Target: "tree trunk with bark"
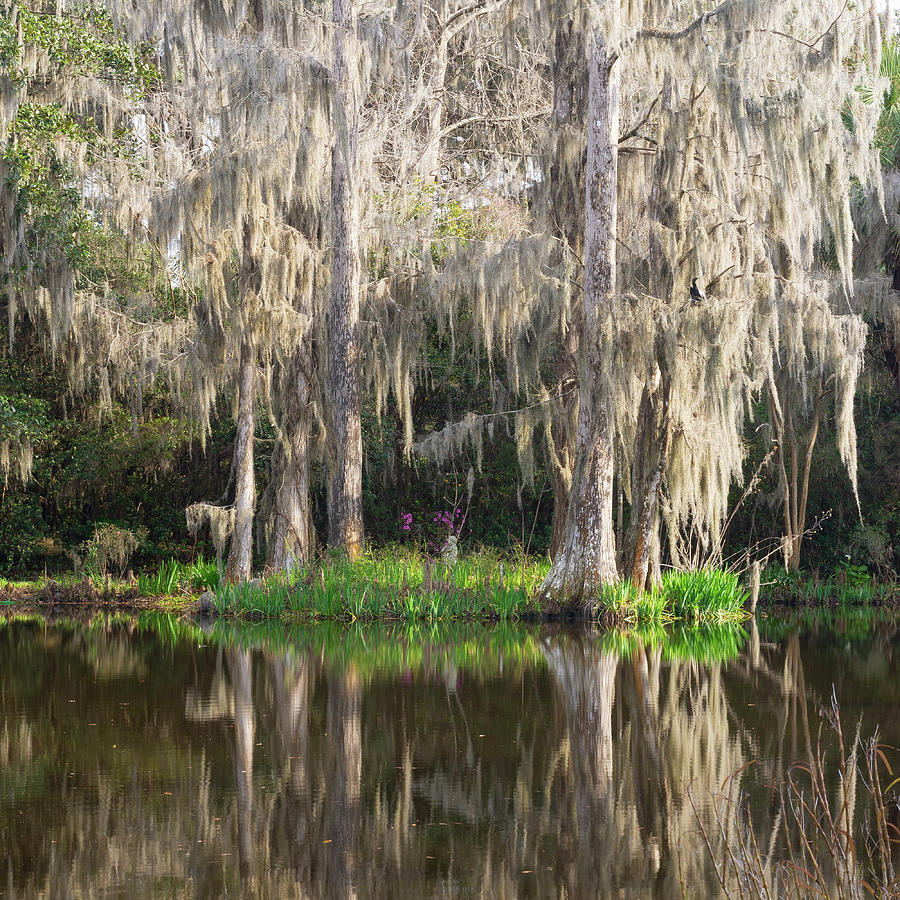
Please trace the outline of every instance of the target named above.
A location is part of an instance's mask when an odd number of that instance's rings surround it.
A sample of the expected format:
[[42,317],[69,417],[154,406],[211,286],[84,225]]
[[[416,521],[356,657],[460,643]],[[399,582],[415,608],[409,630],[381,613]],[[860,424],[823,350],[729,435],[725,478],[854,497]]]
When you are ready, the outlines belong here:
[[352,557],[359,555],[363,539],[362,503],[362,458],[360,360],[360,287],[358,177],[359,100],[353,61],[357,17],[354,0],[333,0],[334,48],[333,87],[333,119],[335,138],[332,154],[331,200],[333,257],[328,324],[329,384],[331,394],[332,421],[331,446],[331,481],[329,487],[329,545],[341,547]]
[[272,512],[269,548],[269,565],[276,570],[290,571],[307,560],[313,548],[313,533],[311,523],[309,459],[312,359],[305,341],[296,351],[291,362],[284,407],[283,440],[277,441],[272,460]]
[[579,407],[573,475],[564,542],[540,590],[541,596],[550,607],[579,607],[586,611],[593,608],[597,587],[617,580],[613,526],[613,438],[600,342],[602,323],[612,315],[615,304],[617,185],[617,148],[619,129],[619,88],[614,56],[610,54],[604,34],[598,28],[592,33],[589,84],[586,190],[584,298],[580,320],[579,363]]
[[[553,264],[563,269],[566,255],[583,258],[584,236],[584,180],[585,154],[581,151],[574,160],[567,151],[570,139],[566,134],[582,128],[586,113],[583,87],[586,52],[583,33],[570,14],[560,21],[554,33],[552,143],[550,173],[548,181],[548,220],[559,249]],[[555,559],[565,539],[569,499],[571,489],[578,404],[577,388],[578,379],[579,330],[570,326],[556,351],[554,366],[559,395],[548,438],[552,446],[554,504],[550,545],[550,558]],[[572,300],[574,317],[580,314],[581,296],[576,293]]]
[[553,503],[552,527],[549,554],[551,559],[555,559],[563,544],[566,532],[569,498],[571,489],[574,451],[574,436],[577,425],[578,406],[577,385],[577,340],[572,328],[569,335],[557,351],[556,371],[559,382],[559,398],[550,427],[549,439],[553,446],[553,463],[552,467]]
[[624,543],[624,559],[625,573],[637,588],[642,589],[650,587],[659,569],[658,558],[659,498],[665,473],[671,438],[669,407],[672,384],[665,363],[657,369],[656,376],[645,384],[639,409],[635,436],[631,484],[632,493],[631,516]]
[[422,178],[427,182],[439,181],[441,135],[444,106],[444,93],[449,54],[449,42],[451,34],[444,25],[439,29],[439,33],[433,59],[433,81],[432,92],[427,104],[428,128],[425,144],[417,168]]
[[[639,589],[649,588],[661,579],[659,520],[659,504],[671,443],[671,424],[669,412],[672,384],[664,342],[659,334],[655,348],[656,366],[654,372],[645,382],[639,407],[632,457],[630,521],[622,548],[622,572]],[[665,177],[665,155],[659,154],[654,162],[653,178],[648,207],[648,217],[663,228],[649,228],[647,284],[655,297],[673,297],[675,288],[672,270],[661,243],[660,234],[678,228],[678,223],[672,219],[672,210],[665,207],[661,199],[663,181]],[[661,98],[664,106],[668,106],[672,87],[671,75],[664,77]]]
[[251,341],[244,341],[241,346],[238,379],[238,405],[232,469],[235,482],[234,520],[226,570],[226,578],[235,582],[246,581],[251,575],[253,539],[253,525],[256,498],[254,464],[254,436],[256,417],[256,351]]
[[823,377],[819,377],[809,430],[804,441],[802,465],[801,462],[793,406],[786,390],[786,375],[770,383],[769,402],[770,421],[776,446],[775,454],[782,494],[782,510],[785,533],[783,538],[785,566],[789,571],[799,571],[801,550],[805,529],[811,463],[821,421],[823,401],[826,393]]

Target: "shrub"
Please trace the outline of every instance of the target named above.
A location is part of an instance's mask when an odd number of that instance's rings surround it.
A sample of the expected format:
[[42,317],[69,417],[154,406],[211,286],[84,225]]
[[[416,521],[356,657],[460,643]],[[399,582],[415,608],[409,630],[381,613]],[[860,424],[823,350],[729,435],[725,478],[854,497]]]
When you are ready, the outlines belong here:
[[107,575],[111,565],[115,567],[118,576],[122,576],[132,555],[140,543],[141,536],[129,530],[110,523],[97,523],[95,527],[92,537],[80,546],[81,553],[68,551],[77,573]]

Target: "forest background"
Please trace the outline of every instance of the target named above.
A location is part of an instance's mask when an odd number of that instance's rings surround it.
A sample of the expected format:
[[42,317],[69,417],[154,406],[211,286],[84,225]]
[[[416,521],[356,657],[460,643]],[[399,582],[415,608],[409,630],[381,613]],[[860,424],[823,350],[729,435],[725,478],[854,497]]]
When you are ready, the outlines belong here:
[[[144,170],[143,145],[153,143],[142,106],[178,89],[163,51],[99,5],[5,4],[0,29],[5,138],[3,160],[5,287],[0,303],[0,572],[66,571],[100,529],[110,525],[135,536],[134,566],[216,552],[206,529],[189,532],[184,510],[204,500],[227,509],[235,490],[240,336],[253,330],[243,306],[197,312],[214,290],[188,266],[174,272],[171,258],[206,243],[225,297],[233,281],[254,277],[256,263],[234,226],[229,243],[176,237],[185,220],[151,237],[152,216],[136,216],[148,237],[101,207],[116,166]],[[410,305],[417,343],[412,349],[408,392],[398,391],[390,373],[361,378],[362,512],[366,539],[375,547],[398,541],[425,549],[448,528],[457,529],[462,548],[488,547],[547,554],[554,538],[554,482],[559,469],[546,440],[525,441],[513,410],[566,402],[551,344],[536,363],[541,389],[513,384],[502,347],[483,345],[466,299],[454,301],[453,320]],[[531,208],[530,188],[506,189],[517,176],[498,174],[551,119],[554,67],[520,39],[521,58],[511,60],[502,32],[516,25],[496,4],[436,4],[435,23],[412,18],[396,28],[444,55],[385,68],[393,79],[418,78],[401,89],[425,97],[403,136],[420,150],[416,169],[395,153],[391,163],[365,160],[395,192],[376,194],[370,221],[393,219],[384,233],[388,251],[368,245],[362,279],[377,300],[379,284],[393,278],[414,257],[421,268],[449,268],[479,242],[502,244],[518,236]],[[897,323],[873,304],[862,313],[868,327],[854,402],[858,448],[858,499],[836,440],[836,411],[825,398],[810,471],[803,568],[826,575],[843,569],[894,581],[900,568],[900,384]],[[745,413],[743,479],[730,485],[721,557],[728,561],[775,554],[784,539],[784,474],[773,451],[772,403],[762,394]],[[284,444],[287,416],[277,388],[292,362],[281,350],[260,352],[255,391],[260,400],[252,430],[255,507],[263,509],[284,470],[278,447]],[[892,176],[900,133],[900,51],[894,38],[885,40],[872,104],[881,102],[877,143],[886,180]],[[329,543],[327,417],[324,407],[311,426],[310,510],[315,545]],[[293,229],[309,235],[327,228],[312,201],[304,209],[284,203]],[[868,251],[869,274],[897,282],[890,234],[884,246]],[[213,384],[195,372],[191,391],[171,375],[191,352],[217,372]],[[381,127],[402,117],[383,84],[359,106],[371,121],[378,118],[365,104],[383,105]],[[280,328],[292,340],[306,341],[319,308]],[[449,87],[441,110],[428,102],[437,58]],[[264,14],[252,4],[238,4],[230,15],[265,32]],[[616,484],[620,532],[630,517],[628,487],[619,471]],[[257,527],[252,551],[257,569],[270,557],[265,528]],[[464,146],[492,145],[462,164],[452,151],[455,137]],[[429,445],[426,438],[475,417],[479,424]],[[513,78],[525,93],[505,109],[500,101]],[[363,69],[377,70],[387,50],[369,47]],[[231,335],[198,352],[201,339],[216,327]],[[318,28],[333,10],[310,4]],[[355,32],[372,43],[373,14]],[[673,297],[674,306],[690,305],[686,282]],[[307,60],[311,73],[302,90],[326,76]],[[55,295],[70,296],[72,308],[61,316]],[[378,340],[386,357],[399,352],[383,334]],[[273,316],[262,300],[255,322]],[[428,180],[433,171],[454,173],[452,178]]]

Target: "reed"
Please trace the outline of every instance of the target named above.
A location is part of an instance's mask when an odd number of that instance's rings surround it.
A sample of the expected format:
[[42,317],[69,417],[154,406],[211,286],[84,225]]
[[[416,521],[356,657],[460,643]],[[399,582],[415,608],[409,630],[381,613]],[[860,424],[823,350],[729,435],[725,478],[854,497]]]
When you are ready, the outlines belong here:
[[864,741],[857,730],[852,742],[845,741],[837,701],[833,698],[825,717],[836,738],[836,748],[829,756],[823,749],[821,733],[807,760],[793,764],[777,787],[777,813],[767,833],[759,833],[752,822],[750,801],[744,794],[732,799],[730,778],[716,798],[714,826],[707,829],[690,800],[708,853],[725,896],[759,900],[775,898],[895,898],[900,896],[900,878],[895,868],[896,847],[900,840],[897,822],[900,811],[894,774],[888,754],[896,755],[896,749],[882,744],[876,735]]

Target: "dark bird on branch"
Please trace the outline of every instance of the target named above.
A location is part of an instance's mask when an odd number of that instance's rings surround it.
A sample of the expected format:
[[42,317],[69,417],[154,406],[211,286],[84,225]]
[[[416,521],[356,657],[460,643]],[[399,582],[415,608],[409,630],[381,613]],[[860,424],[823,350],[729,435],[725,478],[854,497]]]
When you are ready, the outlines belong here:
[[703,289],[697,285],[697,279],[694,278],[691,285],[690,292],[692,306],[700,305],[701,302],[706,299],[706,296]]

